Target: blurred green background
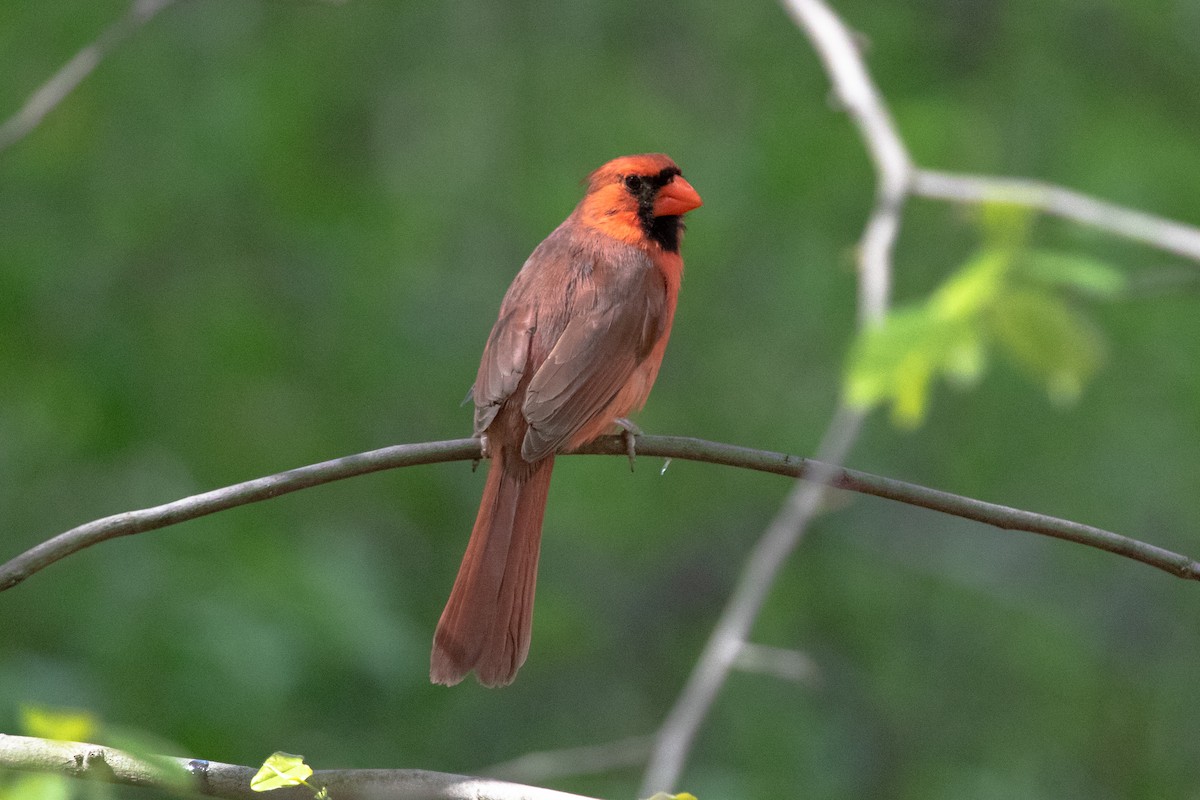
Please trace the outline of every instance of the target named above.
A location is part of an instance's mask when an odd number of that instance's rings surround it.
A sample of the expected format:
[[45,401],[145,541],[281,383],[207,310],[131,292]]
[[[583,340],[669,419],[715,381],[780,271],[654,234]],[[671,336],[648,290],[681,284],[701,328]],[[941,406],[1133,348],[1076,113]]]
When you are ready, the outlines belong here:
[[[442,3],[204,0],[175,4],[119,49],[27,139],[0,154],[0,521],[5,559],[77,523],[376,446],[467,436],[471,410],[460,406],[505,287],[528,253],[578,202],[583,176],[610,156],[650,150],[671,153],[707,203],[689,218],[686,276],[671,347],[642,427],[809,455],[834,408],[854,324],[853,249],[872,199],[873,173],[809,45],[775,2]],[[471,773],[531,751],[604,742],[654,731],[678,693],[753,543],[791,486],[783,479],[690,463],[643,460],[632,477],[622,459],[572,458],[559,462],[546,520],[533,649],[515,685],[502,691],[428,685],[428,647],[474,516],[483,479],[465,463],[400,470],[331,485],[83,551],[0,595],[0,730],[15,731],[20,704],[83,708],[209,759],[254,765],[277,748],[305,754],[314,767],[412,767]],[[1200,796],[1200,587],[1096,550],[994,529],[875,499],[857,498],[820,519],[772,593],[754,640],[809,653],[822,671],[816,686],[735,673],[704,730],[679,788],[706,798],[1151,798]],[[1200,5],[1191,0],[845,2],[835,6],[864,37],[871,67],[918,162],[935,168],[1039,177],[1193,224],[1200,223]],[[1109,528],[1193,555],[1200,553],[1200,320],[1194,283],[1082,306],[1107,338],[1107,363],[1076,405],[1062,409],[1003,361],[971,393],[938,389],[924,427],[905,433],[876,413],[850,460],[851,466]],[[0,6],[0,117],[8,113],[128,6],[125,0],[8,0]],[[920,301],[974,252],[980,233],[970,214],[943,204],[913,201],[896,252],[896,300]],[[1165,254],[1047,219],[1034,239],[1118,265],[1135,280],[1190,268]],[[557,789],[631,798],[639,768],[555,781]]]

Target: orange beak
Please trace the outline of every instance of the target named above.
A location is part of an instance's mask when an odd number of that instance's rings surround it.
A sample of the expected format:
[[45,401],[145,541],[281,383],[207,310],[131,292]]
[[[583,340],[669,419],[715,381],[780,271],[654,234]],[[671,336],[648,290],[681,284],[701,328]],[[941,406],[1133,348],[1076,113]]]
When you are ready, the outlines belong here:
[[653,207],[654,216],[679,216],[702,205],[702,200],[691,184],[680,175],[676,175],[670,182],[659,191]]

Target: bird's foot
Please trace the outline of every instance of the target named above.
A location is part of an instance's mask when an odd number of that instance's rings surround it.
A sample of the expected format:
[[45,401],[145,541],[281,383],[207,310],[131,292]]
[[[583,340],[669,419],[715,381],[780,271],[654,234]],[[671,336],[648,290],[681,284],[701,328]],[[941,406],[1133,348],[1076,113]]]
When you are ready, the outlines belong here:
[[489,441],[486,433],[479,436],[480,451],[479,456],[472,460],[472,472],[476,470],[483,459],[490,459],[492,454]]
[[637,436],[642,435],[642,429],[628,418],[619,418],[615,420],[615,424],[622,429],[622,437],[625,439],[626,451],[629,461],[631,473],[634,471],[636,451],[635,441]]

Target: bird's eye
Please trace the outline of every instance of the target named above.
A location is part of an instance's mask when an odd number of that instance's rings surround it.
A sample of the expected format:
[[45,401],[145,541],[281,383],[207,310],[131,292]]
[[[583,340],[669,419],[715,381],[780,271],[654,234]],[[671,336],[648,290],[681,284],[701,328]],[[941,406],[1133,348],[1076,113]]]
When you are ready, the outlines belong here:
[[641,176],[637,175],[626,175],[623,181],[625,186],[630,192],[635,194],[640,193],[643,186],[643,180]]

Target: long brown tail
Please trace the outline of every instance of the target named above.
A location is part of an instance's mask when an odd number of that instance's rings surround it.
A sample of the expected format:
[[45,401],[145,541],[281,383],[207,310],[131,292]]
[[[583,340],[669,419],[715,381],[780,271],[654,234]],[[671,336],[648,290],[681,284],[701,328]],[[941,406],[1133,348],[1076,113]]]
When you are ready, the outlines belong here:
[[494,454],[477,517],[454,585],[435,632],[430,673],[433,684],[456,685],[474,668],[478,681],[485,686],[501,686],[511,683],[528,654],[542,523],[553,465],[553,456],[531,465],[498,449]]

